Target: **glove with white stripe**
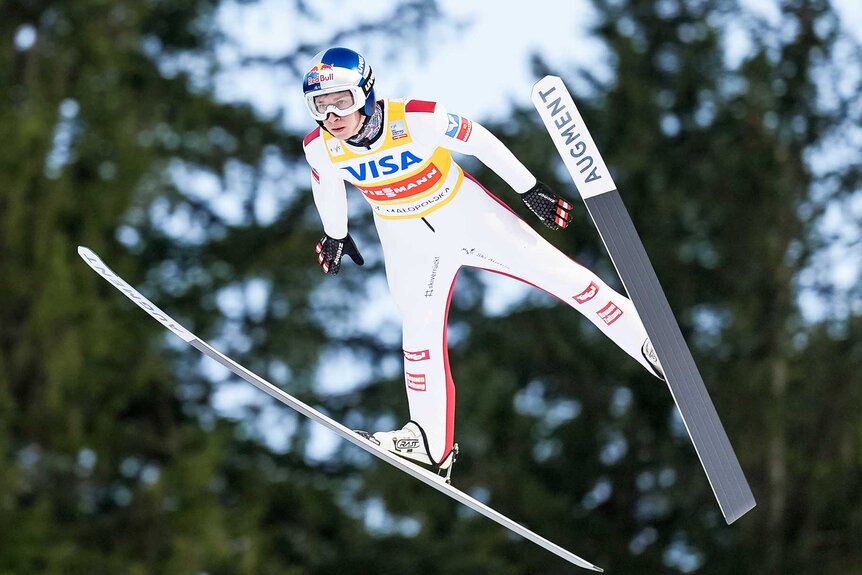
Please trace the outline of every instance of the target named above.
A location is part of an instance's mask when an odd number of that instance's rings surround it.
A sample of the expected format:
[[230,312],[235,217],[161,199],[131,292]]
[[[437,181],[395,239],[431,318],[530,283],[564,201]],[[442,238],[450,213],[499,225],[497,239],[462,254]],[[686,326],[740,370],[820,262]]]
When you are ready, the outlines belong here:
[[555,230],[567,227],[571,217],[569,211],[573,206],[560,197],[544,184],[537,180],[536,185],[528,191],[522,194],[522,199],[527,206],[548,228]]
[[331,275],[335,275],[339,272],[342,256],[346,254],[351,257],[356,264],[360,266],[364,265],[364,259],[359,252],[351,236],[348,233],[343,239],[336,239],[326,235],[317,243],[315,250],[318,255],[318,262],[321,266],[324,273]]

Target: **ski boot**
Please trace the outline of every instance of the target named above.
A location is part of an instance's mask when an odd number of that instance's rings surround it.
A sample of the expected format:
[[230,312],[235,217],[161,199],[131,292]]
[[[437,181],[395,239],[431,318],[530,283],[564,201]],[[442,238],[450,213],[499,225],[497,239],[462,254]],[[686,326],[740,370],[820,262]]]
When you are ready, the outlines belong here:
[[436,464],[429,455],[428,443],[424,431],[416,422],[410,421],[402,429],[386,432],[377,432],[372,434],[366,431],[356,430],[357,434],[386,450],[405,459],[423,464],[432,468],[444,479],[447,484],[451,484],[451,473],[453,465],[458,455],[458,445],[454,444],[452,449],[442,462]]
[[647,338],[642,345],[641,352],[643,356],[647,361],[651,370],[654,375],[663,381],[666,381],[664,371],[649,338]]

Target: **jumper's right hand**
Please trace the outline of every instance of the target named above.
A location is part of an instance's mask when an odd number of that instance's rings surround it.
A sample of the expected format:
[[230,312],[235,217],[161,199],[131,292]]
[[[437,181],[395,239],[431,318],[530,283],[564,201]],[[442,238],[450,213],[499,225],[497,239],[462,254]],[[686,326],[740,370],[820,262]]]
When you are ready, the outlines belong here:
[[549,228],[553,230],[567,227],[571,218],[569,211],[573,206],[560,197],[547,186],[541,182],[537,181],[534,187],[522,195],[522,199],[529,209]]
[[336,275],[339,271],[342,258],[345,254],[350,256],[357,265],[362,266],[364,263],[364,259],[359,252],[351,236],[348,233],[343,239],[336,239],[326,235],[317,243],[315,250],[318,255],[318,262],[321,266],[324,273],[331,275]]

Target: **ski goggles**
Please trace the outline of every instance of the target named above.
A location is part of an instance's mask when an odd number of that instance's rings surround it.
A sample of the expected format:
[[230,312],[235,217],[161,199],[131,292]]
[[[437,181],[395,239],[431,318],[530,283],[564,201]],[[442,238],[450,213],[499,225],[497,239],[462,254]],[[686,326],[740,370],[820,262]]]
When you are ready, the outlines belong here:
[[351,86],[347,88],[340,87],[329,91],[317,91],[306,94],[306,105],[313,118],[321,121],[325,120],[329,113],[333,113],[341,117],[347,116],[360,109],[365,105],[366,96],[361,87],[357,86]]

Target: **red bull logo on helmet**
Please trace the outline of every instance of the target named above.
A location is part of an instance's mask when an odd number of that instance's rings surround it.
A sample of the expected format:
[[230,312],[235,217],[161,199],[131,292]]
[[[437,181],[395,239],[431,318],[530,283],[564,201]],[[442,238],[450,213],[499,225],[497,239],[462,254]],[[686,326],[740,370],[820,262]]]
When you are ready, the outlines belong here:
[[328,64],[322,63],[314,66],[306,73],[306,81],[307,85],[319,84],[323,82],[329,81],[334,79],[334,74],[333,67]]

